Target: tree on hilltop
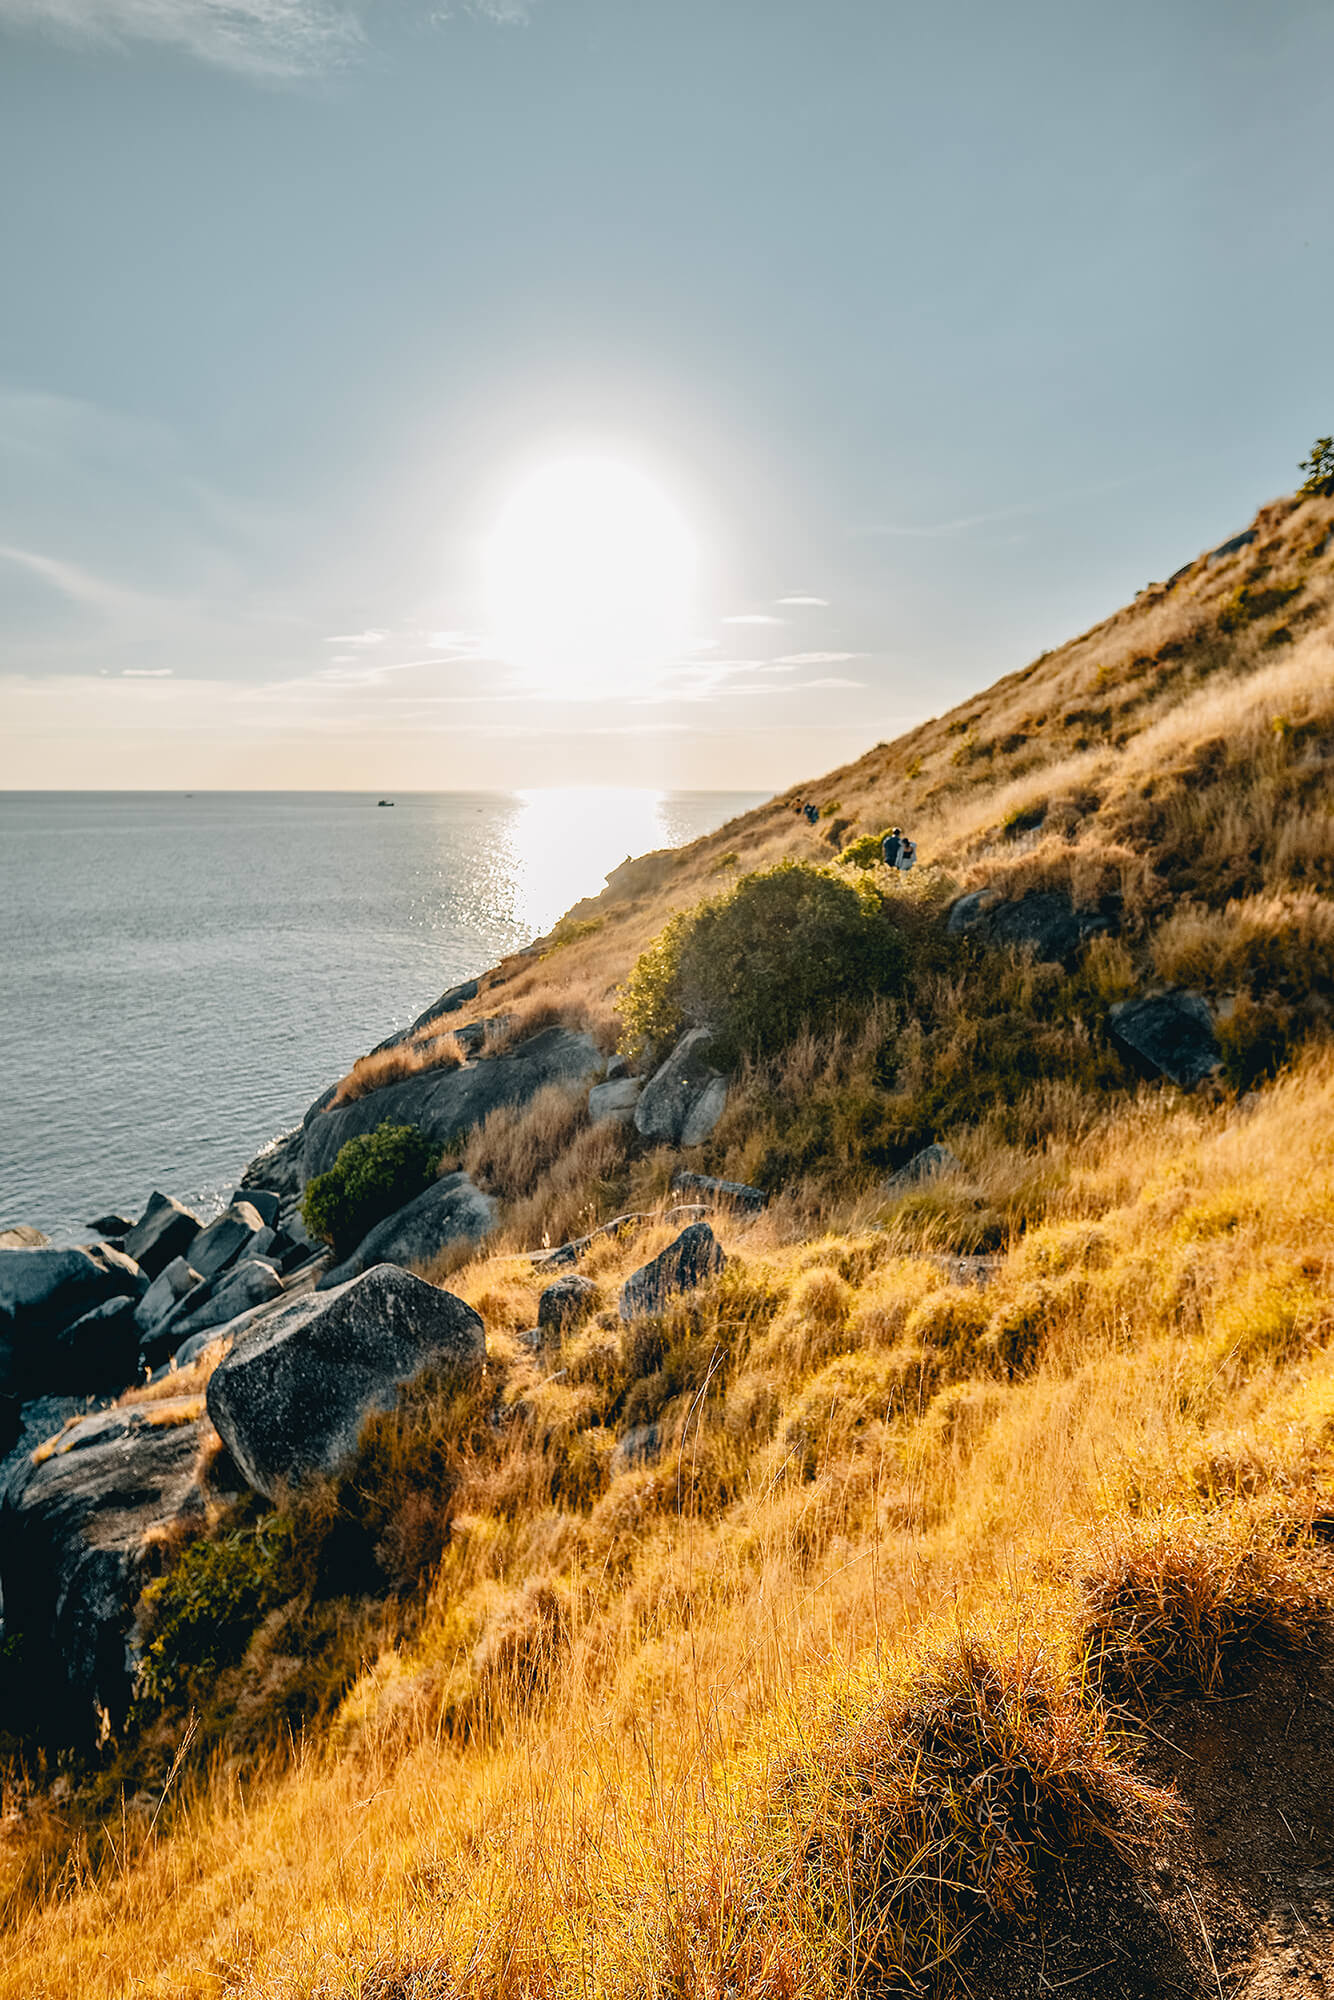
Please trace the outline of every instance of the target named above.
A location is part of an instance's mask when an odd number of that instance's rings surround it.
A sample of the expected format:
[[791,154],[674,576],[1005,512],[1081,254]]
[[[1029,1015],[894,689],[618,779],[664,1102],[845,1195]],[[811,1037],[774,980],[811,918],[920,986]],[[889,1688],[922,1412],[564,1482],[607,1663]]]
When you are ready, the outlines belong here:
[[1324,497],[1334,497],[1334,438],[1328,436],[1315,440],[1309,458],[1301,462],[1299,467],[1307,476],[1300,490],[1303,494]]

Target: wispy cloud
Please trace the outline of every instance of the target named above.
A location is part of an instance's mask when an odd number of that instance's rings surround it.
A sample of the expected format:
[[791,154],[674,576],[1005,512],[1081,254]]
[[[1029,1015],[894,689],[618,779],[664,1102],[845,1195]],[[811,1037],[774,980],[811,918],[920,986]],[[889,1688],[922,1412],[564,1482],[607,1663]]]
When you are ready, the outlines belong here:
[[775,626],[783,624],[785,621],[770,614],[760,613],[750,613],[748,614],[737,614],[725,617],[721,622],[728,625],[763,626]]
[[329,635],[324,643],[359,647],[368,647],[382,644],[387,636],[386,632],[374,629],[352,634]]
[[859,652],[845,651],[805,651],[782,656],[772,664],[776,666],[791,667],[840,664],[865,656]]
[[14,545],[0,544],[0,559],[20,567],[72,602],[107,615],[129,612],[142,616],[146,609],[156,608],[156,601],[66,560]]
[[168,668],[128,668],[123,670],[121,678],[130,679],[148,679],[169,678],[173,676],[173,670]]
[[781,605],[788,606],[828,607],[830,601],[820,596],[803,594],[796,594],[781,597],[774,601]]
[[201,60],[233,70],[272,78],[290,78],[323,71],[342,63],[362,46],[365,37],[357,13],[337,0],[0,0],[0,27],[41,30],[68,41],[122,44],[134,41],[148,41],[174,46]]

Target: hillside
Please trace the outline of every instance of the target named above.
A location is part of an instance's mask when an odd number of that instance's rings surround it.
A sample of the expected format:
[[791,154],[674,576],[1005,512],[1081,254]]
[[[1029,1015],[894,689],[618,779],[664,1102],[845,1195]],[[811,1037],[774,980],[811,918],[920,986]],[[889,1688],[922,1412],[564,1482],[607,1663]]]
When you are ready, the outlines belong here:
[[[1334,1805],[1325,1722],[1334,1699],[1334,1349],[1334,500],[1290,497],[1109,619],[949,713],[680,850],[631,861],[552,931],[361,1062],[245,1180],[290,1219],[309,1152],[438,1091],[450,1104],[540,1054],[544,1082],[433,1138],[433,1165],[488,1218],[416,1268],[481,1316],[485,1367],[419,1376],[336,1474],[257,1491],[201,1415],[231,1336],[215,1327],[178,1369],[117,1403],[142,1428],[202,1425],[194,1505],[159,1536],[135,1630],[145,1650],[133,1707],[76,1751],[25,1725],[14,1658],[0,1856],[4,1995],[351,1996],[377,2000],[937,1994],[1308,1995],[1334,1977]],[[690,1146],[589,1111],[589,1076],[560,1064],[612,1056],[636,1111],[691,1015],[684,944],[699,905],[790,861],[777,882],[838,922],[836,952],[807,915],[800,950],[759,934],[722,970],[732,917],[718,916],[695,971],[749,1027],[701,1044],[713,1123]],[[702,1196],[725,1266],[641,1312],[617,1307],[625,1284],[702,1217],[681,1170],[757,1190],[750,1206]],[[1137,1006],[1177,994],[1209,1056],[1179,1089],[1139,1044]],[[556,1273],[586,1279],[567,1324],[532,1334]],[[891,823],[916,837],[918,869],[892,877],[877,856]]]

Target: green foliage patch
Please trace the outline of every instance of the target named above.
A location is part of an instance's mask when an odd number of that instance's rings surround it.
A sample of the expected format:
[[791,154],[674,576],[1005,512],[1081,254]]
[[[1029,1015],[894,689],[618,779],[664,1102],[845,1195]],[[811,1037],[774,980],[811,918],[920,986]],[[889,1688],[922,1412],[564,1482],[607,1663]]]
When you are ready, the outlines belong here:
[[384,1123],[373,1132],[353,1137],[342,1147],[331,1169],[309,1182],[301,1207],[307,1229],[317,1238],[330,1244],[340,1258],[350,1253],[367,1232],[425,1190],[435,1177],[441,1154],[440,1145],[413,1126]]
[[639,958],[620,997],[627,1047],[662,1052],[689,1026],[707,1024],[714,1032],[714,1051],[725,1061],[777,1053],[811,1023],[829,1024],[842,1008],[902,989],[910,962],[906,941],[885,900],[868,884],[849,884],[824,869],[788,862],[742,878],[731,891],[676,916]]
[[253,1528],[239,1530],[215,1540],[202,1539],[189,1545],[168,1574],[149,1584],[143,1595],[150,1640],[143,1657],[139,1685],[139,1698],[153,1707],[183,1702],[241,1659],[259,1621],[292,1591],[292,1524],[283,1516],[273,1513]]

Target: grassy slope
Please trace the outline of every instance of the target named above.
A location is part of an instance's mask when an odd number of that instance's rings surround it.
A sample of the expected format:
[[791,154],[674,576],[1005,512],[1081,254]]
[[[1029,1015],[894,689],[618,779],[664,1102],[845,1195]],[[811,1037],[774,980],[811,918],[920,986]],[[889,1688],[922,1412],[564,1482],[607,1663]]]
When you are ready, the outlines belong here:
[[[1192,1811],[1153,1788],[1160,1737],[1126,1738],[1117,1719],[1181,1692],[1246,1693],[1256,1659],[1318,1642],[1328,1592],[1318,1526],[1328,1515],[1334,1407],[1334,1063],[1321,1027],[1331,983],[1334,506],[1314,501],[1265,509],[1249,549],[1189,573],[939,721],[802,791],[839,810],[813,832],[780,799],[580,910],[559,950],[499,968],[472,1012],[534,1022],[555,1009],[614,1032],[613,987],[672,910],[781,855],[832,860],[827,825],[849,840],[895,819],[918,834],[922,885],[1068,886],[1079,900],[1120,899],[1124,938],[1062,984],[1010,966],[990,982],[1050,1058],[1037,1077],[953,1017],[948,967],[921,1003],[926,1027],[883,1090],[890,1126],[846,1138],[847,1093],[900,1022],[862,1022],[741,1080],[707,1163],[735,1171],[786,1161],[786,1191],[760,1223],[719,1225],[735,1269],[638,1347],[596,1322],[555,1357],[523,1346],[540,1283],[518,1250],[619,1199],[660,1196],[670,1162],[591,1131],[560,1094],[473,1139],[469,1164],[510,1198],[505,1238],[447,1280],[485,1312],[502,1422],[470,1438],[449,1501],[452,1531],[423,1605],[389,1619],[330,1736],[243,1786],[226,1758],[122,1816],[101,1859],[42,1882],[40,1857],[69,1851],[55,1804],[34,1802],[5,1832],[12,1930],[0,1994],[870,1994],[907,1967],[928,1991],[964,1967],[978,1991],[1041,1991],[1021,1951],[1065,1907],[1057,1861],[1081,1888],[1089,1923],[1052,1947],[1058,1979],[1117,1924],[1116,1884],[1179,1872],[1193,1903],[1154,1889],[1164,1920],[1137,1960],[1193,1991],[1244,1971],[1264,1914],[1200,1849]],[[1107,998],[1156,977],[1202,984],[1243,1018],[1242,1056],[1288,1035],[1294,1066],[1243,1106],[1231,1090],[1188,1100],[1112,1077],[1086,1026]],[[886,1213],[874,1180],[927,1114],[967,1161],[970,1185]],[[235,1711],[282,1698],[307,1628],[289,1609],[268,1622],[229,1688]],[[607,1294],[669,1236],[654,1227],[585,1261]],[[655,1420],[668,1446],[657,1464],[612,1471],[616,1437]],[[1002,1259],[985,1293],[952,1282],[948,1254],[984,1245]],[[405,1565],[429,1527],[401,1503],[391,1524]],[[803,1157],[794,1105],[834,1107]],[[973,1099],[940,1081],[952,1064],[978,1079]],[[423,1431],[398,1437],[408,1484]]]

